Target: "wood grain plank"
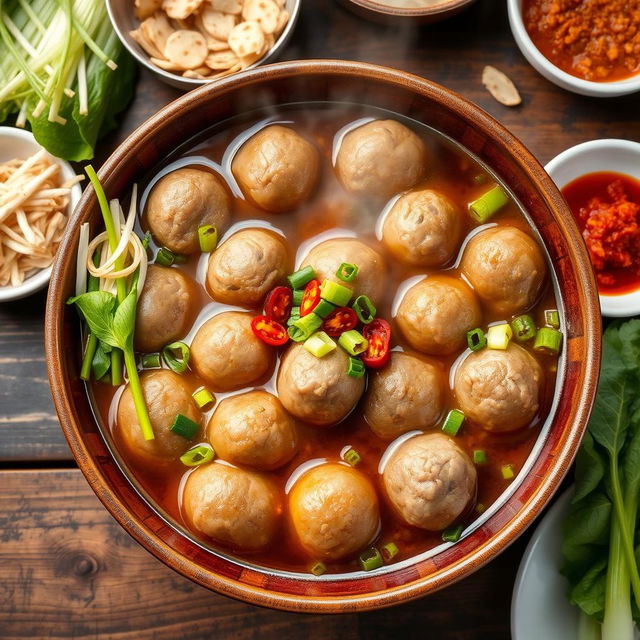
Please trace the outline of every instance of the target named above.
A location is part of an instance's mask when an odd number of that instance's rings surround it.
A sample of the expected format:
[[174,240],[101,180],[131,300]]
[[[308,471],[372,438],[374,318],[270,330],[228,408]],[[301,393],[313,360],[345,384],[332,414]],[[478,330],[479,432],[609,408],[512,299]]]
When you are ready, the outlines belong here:
[[204,590],[166,567],[135,543],[105,511],[78,470],[52,470],[44,471],[0,471],[0,637],[6,640],[29,638],[127,640],[274,639],[281,640],[419,638],[462,640],[505,640],[510,638],[508,601],[523,542],[517,543],[496,561],[463,582],[433,596],[388,610],[356,615],[318,616],[277,612],[244,604]]
[[[282,59],[323,58],[353,59],[402,68],[442,84],[479,104],[521,138],[541,161],[545,162],[565,148],[588,139],[603,137],[619,137],[640,140],[640,122],[637,97],[598,99],[574,95],[560,89],[543,78],[527,64],[514,43],[508,25],[505,2],[478,2],[459,16],[439,24],[419,27],[399,25],[387,26],[371,23],[353,15],[337,3],[324,0],[305,0],[293,39]],[[0,307],[0,460],[70,460],[70,454],[55,419],[46,382],[46,370],[42,353],[42,335],[44,295],[40,294],[28,300],[5,304]],[[122,117],[120,127],[100,144],[95,162],[98,166],[131,131],[159,108],[179,95],[178,91],[161,83],[147,70],[141,70],[135,100]],[[484,64],[493,64],[507,73],[517,84],[523,96],[523,105],[514,109],[499,105],[482,87],[480,77]]]

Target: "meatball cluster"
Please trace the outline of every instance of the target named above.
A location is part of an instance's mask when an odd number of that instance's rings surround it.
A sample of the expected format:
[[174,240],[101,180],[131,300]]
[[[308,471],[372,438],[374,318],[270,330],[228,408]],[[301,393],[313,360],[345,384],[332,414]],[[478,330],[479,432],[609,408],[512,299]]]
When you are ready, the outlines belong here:
[[[304,301],[315,289],[290,291],[295,254],[286,237],[308,237],[294,215],[281,232],[263,222],[242,222],[229,230],[233,202],[223,177],[205,167],[182,167],[163,176],[150,190],[143,219],[156,243],[184,256],[200,251],[199,228],[213,224],[223,241],[197,265],[150,266],[137,306],[135,344],[137,351],[156,352],[175,340],[191,341],[186,376],[165,368],[141,371],[140,383],[155,438],[144,440],[130,383],[117,403],[114,437],[132,462],[155,474],[171,468],[192,446],[211,447],[213,459],[186,471],[181,483],[181,516],[193,530],[234,551],[258,553],[282,536],[306,560],[334,562],[354,557],[381,536],[381,514],[393,512],[399,521],[425,531],[440,531],[459,522],[473,508],[479,486],[475,464],[444,423],[450,408],[463,412],[465,429],[481,440],[526,427],[539,413],[544,382],[543,369],[530,350],[512,342],[505,348],[467,349],[468,332],[530,311],[542,299],[547,273],[545,258],[536,240],[514,224],[488,224],[462,239],[471,224],[459,197],[430,176],[439,166],[419,135],[395,120],[372,120],[347,131],[336,144],[333,187],[359,197],[378,214],[377,239],[340,237],[323,240],[298,257],[299,269],[313,268],[313,280],[334,282],[349,301],[335,302],[358,335],[365,353],[349,351],[340,340],[322,355],[285,330],[293,304],[304,318]],[[230,179],[242,217],[251,206],[269,214],[299,211],[322,193],[322,144],[280,124],[270,124],[246,139],[231,159]],[[365,419],[366,443],[381,456],[357,467],[317,446],[321,439],[344,438],[345,449],[353,434],[353,421],[342,424],[355,410]],[[276,320],[266,314],[282,288],[289,297],[278,323],[282,341],[267,340],[255,323]],[[377,322],[387,314],[392,338],[386,346],[355,302],[356,297],[367,296]],[[325,317],[336,310],[324,299],[326,315],[317,314],[315,328],[333,329]],[[197,398],[200,385],[214,394],[204,410]],[[405,280],[392,306],[391,283]],[[211,305],[195,320],[205,294]],[[192,431],[175,429],[180,417]],[[350,279],[341,270],[344,265],[357,273]],[[332,436],[317,427],[334,427]]]

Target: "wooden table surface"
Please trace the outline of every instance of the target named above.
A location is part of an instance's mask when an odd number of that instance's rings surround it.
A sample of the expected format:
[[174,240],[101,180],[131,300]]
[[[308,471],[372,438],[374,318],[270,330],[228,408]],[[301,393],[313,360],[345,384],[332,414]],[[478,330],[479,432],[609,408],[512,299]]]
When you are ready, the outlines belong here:
[[[460,640],[510,638],[509,611],[513,581],[528,537],[527,533],[492,563],[464,581],[430,597],[389,610],[356,615],[323,617],[275,612],[240,603],[211,593],[171,571],[137,545],[99,504],[75,465],[59,428],[50,398],[43,349],[44,292],[29,299],[0,305],[0,638],[200,639],[209,638],[426,638]],[[304,0],[300,20],[284,58],[335,58],[367,61],[404,69],[442,84],[477,103],[514,132],[544,164],[566,147],[594,138],[617,137],[640,140],[639,98],[597,99],[573,95],[550,84],[525,62],[510,34],[504,1],[482,0],[460,15],[443,23],[424,27],[378,25],[358,19],[332,0]],[[95,164],[99,165],[119,142],[156,110],[180,94],[141,71],[136,98],[122,117],[120,128],[99,146]],[[507,108],[494,101],[480,84],[483,65],[491,64],[505,71],[517,83],[524,101],[519,108]]]

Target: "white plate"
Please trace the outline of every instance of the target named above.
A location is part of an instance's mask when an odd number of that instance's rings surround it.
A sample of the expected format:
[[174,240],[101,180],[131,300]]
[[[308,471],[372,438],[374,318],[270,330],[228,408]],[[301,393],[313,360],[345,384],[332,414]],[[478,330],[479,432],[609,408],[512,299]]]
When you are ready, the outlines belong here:
[[573,493],[573,487],[559,497],[537,527],[526,549],[517,574],[513,592],[511,611],[511,626],[512,640],[572,640],[577,638],[579,615],[578,609],[570,605],[566,597],[568,583],[559,572],[561,564],[562,521],[567,513]]

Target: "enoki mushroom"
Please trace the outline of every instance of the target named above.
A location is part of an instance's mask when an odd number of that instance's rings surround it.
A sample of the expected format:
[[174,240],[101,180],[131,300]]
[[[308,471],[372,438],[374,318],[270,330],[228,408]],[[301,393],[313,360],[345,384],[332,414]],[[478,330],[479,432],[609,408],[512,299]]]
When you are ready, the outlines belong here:
[[67,222],[66,211],[72,186],[81,180],[83,176],[77,176],[61,184],[60,168],[43,149],[25,160],[16,159],[0,164],[0,286],[18,286],[37,271],[49,267],[52,263]]

